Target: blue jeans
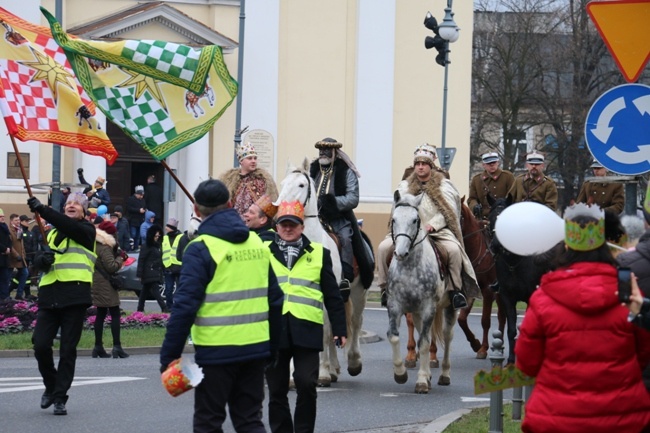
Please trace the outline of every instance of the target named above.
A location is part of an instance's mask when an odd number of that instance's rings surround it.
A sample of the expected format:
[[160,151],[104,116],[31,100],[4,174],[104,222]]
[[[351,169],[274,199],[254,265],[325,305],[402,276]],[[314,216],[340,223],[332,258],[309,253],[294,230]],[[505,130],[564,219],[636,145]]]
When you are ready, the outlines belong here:
[[167,308],[171,309],[173,302],[173,295],[175,287],[178,284],[180,275],[179,273],[174,273],[167,271],[164,272],[165,286],[165,300]]
[[140,244],[140,226],[130,226],[130,235],[133,240],[133,250],[137,250],[139,248]]
[[17,273],[13,280],[17,282],[16,293],[16,298],[23,297],[26,281],[29,275],[29,271],[28,268],[16,268]]

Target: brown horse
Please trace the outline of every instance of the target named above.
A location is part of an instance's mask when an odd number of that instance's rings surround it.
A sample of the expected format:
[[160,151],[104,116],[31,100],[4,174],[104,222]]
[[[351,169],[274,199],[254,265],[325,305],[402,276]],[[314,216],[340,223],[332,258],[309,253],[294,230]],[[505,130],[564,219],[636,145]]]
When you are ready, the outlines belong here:
[[[489,286],[496,282],[496,270],[493,256],[489,248],[489,231],[474,216],[468,206],[462,203],[461,208],[461,228],[465,250],[472,263],[483,298],[483,305],[481,323],[483,330],[482,342],[478,340],[469,328],[467,320],[474,302],[474,298],[468,299],[468,306],[460,310],[458,322],[473,350],[477,353],[476,358],[483,359],[487,358],[488,340],[488,335],[491,324],[491,317],[493,302],[497,301],[499,330],[503,333],[506,320],[502,301]],[[407,323],[409,336],[407,346],[408,352],[405,361],[407,367],[414,368],[416,363],[416,356],[413,323],[411,317],[407,314]],[[430,367],[438,368],[437,349],[433,338],[430,350]]]

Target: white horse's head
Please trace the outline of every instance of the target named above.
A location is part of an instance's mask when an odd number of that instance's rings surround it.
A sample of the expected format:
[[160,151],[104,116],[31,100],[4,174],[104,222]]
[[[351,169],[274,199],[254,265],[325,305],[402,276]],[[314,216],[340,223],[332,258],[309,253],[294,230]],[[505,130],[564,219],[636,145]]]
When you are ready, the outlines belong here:
[[399,191],[395,191],[394,196],[394,205],[391,220],[391,229],[392,237],[395,248],[394,254],[397,260],[403,260],[407,258],[415,246],[419,244],[418,238],[427,235],[422,232],[421,224],[421,220],[418,212],[418,208],[422,199],[422,195],[414,196],[410,194],[405,194],[401,195]]
[[291,202],[292,201],[299,201],[305,208],[305,215],[317,215],[317,198],[315,194],[315,189],[313,181],[309,174],[309,160],[305,158],[301,167],[297,167],[289,165],[287,169],[287,175],[282,181],[278,198],[274,204],[278,205],[283,201]]

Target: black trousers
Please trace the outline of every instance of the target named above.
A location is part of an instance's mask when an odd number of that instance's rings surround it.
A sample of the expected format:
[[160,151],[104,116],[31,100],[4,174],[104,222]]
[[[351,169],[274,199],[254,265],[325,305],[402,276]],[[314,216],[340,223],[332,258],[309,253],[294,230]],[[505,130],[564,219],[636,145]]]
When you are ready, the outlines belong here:
[[167,310],[165,302],[162,297],[159,290],[160,284],[159,282],[149,282],[142,284],[142,288],[140,292],[138,301],[137,310],[139,312],[144,312],[145,302],[149,293],[153,295],[157,302],[160,308],[163,312]]
[[[288,349],[280,349],[278,355],[278,361],[275,367],[267,369],[266,376],[269,393],[269,424],[273,433],[310,433],[314,432],[316,416],[317,385],[319,365],[319,351],[315,349],[310,349],[299,347],[292,347]],[[288,400],[290,365],[292,357],[294,364],[294,371],[293,376],[297,393],[296,405],[293,420]]]
[[[80,339],[87,307],[83,305],[74,305],[69,307],[54,309],[39,309],[37,315],[37,321],[32,338],[34,346],[35,356],[47,393],[53,396],[54,401],[67,401],[67,392],[71,386],[74,376],[77,354],[76,349]],[[61,329],[60,348],[60,357],[57,369],[54,365],[53,342],[59,328]]]
[[261,359],[244,362],[220,365],[201,365],[204,377],[195,390],[193,429],[194,433],[223,433],[222,425],[226,418],[226,405],[236,433],[266,433],[262,420],[262,409],[264,397],[264,372],[266,361]]

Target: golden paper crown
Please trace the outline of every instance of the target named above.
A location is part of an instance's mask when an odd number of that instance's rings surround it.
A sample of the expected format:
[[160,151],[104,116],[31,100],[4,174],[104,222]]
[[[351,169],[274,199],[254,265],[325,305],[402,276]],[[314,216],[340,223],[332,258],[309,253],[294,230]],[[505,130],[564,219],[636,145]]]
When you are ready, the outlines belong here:
[[244,159],[250,156],[258,156],[254,147],[250,142],[247,142],[242,144],[238,145],[236,151],[238,159],[240,162]]
[[302,204],[298,201],[293,201],[289,202],[285,201],[282,201],[279,206],[276,216],[277,223],[279,223],[285,220],[289,220],[299,224],[303,224],[304,218],[304,208]]
[[423,162],[427,163],[432,166],[434,162],[437,158],[437,154],[435,146],[433,146],[427,143],[423,143],[423,144],[417,147],[414,152],[414,164],[418,162]]
[[[589,206],[583,203],[580,203],[567,208],[564,215],[565,221],[565,242],[568,248],[577,251],[589,251],[597,249],[605,243],[605,228],[604,211],[595,205]],[[596,219],[583,224],[574,221],[575,218],[581,216]]]
[[262,211],[269,218],[273,218],[276,214],[278,210],[278,206],[274,205],[270,197],[266,194],[263,194],[255,203]]

